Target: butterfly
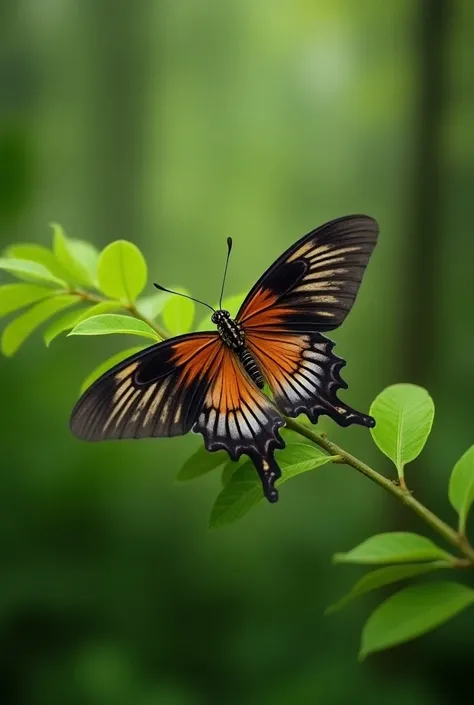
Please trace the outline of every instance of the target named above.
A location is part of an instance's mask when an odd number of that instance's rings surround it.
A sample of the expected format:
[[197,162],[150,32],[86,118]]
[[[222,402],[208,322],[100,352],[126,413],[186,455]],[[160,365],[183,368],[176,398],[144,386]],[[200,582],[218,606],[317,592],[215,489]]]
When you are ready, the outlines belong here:
[[[314,424],[323,413],[345,428],[354,423],[370,428],[376,424],[373,418],[357,411],[338,399],[337,392],[348,387],[339,374],[346,361],[333,353],[334,343],[322,334],[341,325],[354,303],[367,264],[377,240],[378,226],[373,218],[362,215],[351,215],[331,221],[306,234],[280,256],[251,289],[234,320],[227,310],[213,309],[211,320],[218,330],[180,335],[153,345],[133,355],[106,372],[85,391],[72,412],[71,429],[78,438],[90,441],[113,439],[180,436],[190,431],[202,434],[207,451],[225,450],[233,461],[245,454],[251,459],[261,480],[264,496],[272,503],[279,499],[275,482],[282,474],[273,454],[286,446],[278,431],[285,425],[284,416],[295,417],[304,413]],[[228,237],[228,250],[221,293],[221,301],[232,242]],[[265,382],[271,391],[272,399],[262,392]]]

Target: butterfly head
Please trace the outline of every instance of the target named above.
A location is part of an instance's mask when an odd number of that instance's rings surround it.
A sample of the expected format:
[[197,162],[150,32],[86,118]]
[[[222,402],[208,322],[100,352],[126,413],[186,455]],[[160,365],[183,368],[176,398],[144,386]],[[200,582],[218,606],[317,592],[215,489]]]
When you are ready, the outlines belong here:
[[229,311],[220,309],[214,312],[211,318],[211,320],[215,325],[219,326],[220,323],[221,325],[225,321],[230,319],[230,315]]

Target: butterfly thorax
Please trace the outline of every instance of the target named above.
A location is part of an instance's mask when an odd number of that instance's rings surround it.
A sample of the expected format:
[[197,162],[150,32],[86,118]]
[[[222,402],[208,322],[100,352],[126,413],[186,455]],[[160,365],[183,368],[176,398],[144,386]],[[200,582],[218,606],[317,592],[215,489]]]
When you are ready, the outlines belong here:
[[224,310],[219,310],[214,312],[211,321],[217,325],[219,335],[225,344],[237,354],[245,370],[250,377],[259,388],[263,388],[264,384],[264,380],[256,362],[246,346],[245,341],[245,335],[241,325],[230,317],[229,311]]

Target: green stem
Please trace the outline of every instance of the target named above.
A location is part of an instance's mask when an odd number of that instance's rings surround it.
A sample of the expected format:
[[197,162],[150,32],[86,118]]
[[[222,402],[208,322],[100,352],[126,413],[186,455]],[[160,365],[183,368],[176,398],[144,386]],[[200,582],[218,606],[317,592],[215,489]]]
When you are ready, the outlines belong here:
[[[336,455],[341,458],[341,462],[354,468],[374,482],[395,496],[404,504],[409,507],[448,542],[460,550],[468,560],[470,566],[474,565],[474,549],[466,537],[459,534],[430,510],[413,497],[409,490],[403,489],[391,480],[385,477],[357,458],[326,438],[325,434],[319,434],[291,419],[286,417],[286,427],[306,438],[325,450],[331,455]],[[467,567],[465,562],[462,567]]]

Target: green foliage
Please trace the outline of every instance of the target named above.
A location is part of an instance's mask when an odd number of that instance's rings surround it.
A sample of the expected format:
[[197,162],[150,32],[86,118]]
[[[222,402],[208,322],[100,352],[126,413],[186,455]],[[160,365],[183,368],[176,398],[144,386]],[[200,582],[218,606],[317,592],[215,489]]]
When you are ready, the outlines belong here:
[[365,574],[355,583],[350,592],[335,603],[328,607],[325,612],[327,615],[332,614],[342,609],[355,599],[376,589],[410,578],[419,576],[433,571],[452,567],[450,563],[441,561],[435,561],[419,564],[415,563],[411,564],[391,565],[377,569]]
[[41,301],[12,321],[7,325],[3,332],[1,340],[1,348],[4,355],[9,356],[13,355],[34,330],[54,315],[62,310],[79,302],[80,298],[75,295],[57,295]]
[[147,280],[147,266],[141,251],[133,244],[124,240],[119,240],[107,245],[100,254],[97,267],[97,273],[99,286],[102,292],[111,298],[122,300],[132,304],[145,288]]
[[452,505],[459,515],[459,531],[464,533],[468,514],[471,507],[474,501],[474,446],[471,446],[458,461],[455,465],[452,472],[449,485],[449,498]]
[[[146,292],[147,267],[144,257],[134,244],[122,240],[111,243],[100,253],[89,243],[67,237],[60,225],[53,225],[52,249],[29,243],[10,246],[0,260],[0,268],[21,281],[0,285],[0,316],[13,315],[4,328],[0,347],[5,355],[13,355],[34,330],[45,323],[44,340],[47,346],[60,334],[91,336],[117,334],[137,335],[154,344],[167,334],[183,334],[193,329],[195,302],[163,292]],[[369,468],[356,465],[344,451],[333,445],[325,446],[323,434],[315,434],[306,416],[299,421],[304,428],[294,423],[282,430],[288,446],[276,456],[282,471],[278,486],[298,475],[334,461],[346,462],[374,479],[409,505],[412,497],[405,484],[404,467],[420,454],[430,433],[434,415],[434,403],[426,390],[411,384],[398,384],[383,390],[372,404],[371,412],[378,422],[372,433],[375,443],[397,466],[400,484],[398,488]],[[389,532],[372,536],[348,552],[335,554],[334,563],[383,566],[363,575],[346,595],[328,609],[328,614],[337,611],[358,597],[380,588],[442,569],[474,565],[474,556],[464,549],[467,540],[464,535],[468,513],[474,500],[474,445],[456,463],[450,479],[449,500],[459,515],[459,535],[420,505],[417,513],[468,558],[452,555],[424,536],[406,532]],[[365,626],[362,639],[361,657],[416,637],[446,621],[473,602],[473,591],[455,583],[428,582],[402,589],[376,609]],[[216,469],[221,470],[222,488],[211,511],[210,528],[216,529],[239,519],[263,500],[262,486],[253,465],[245,456],[233,463],[225,452],[208,453],[202,444],[186,461],[178,474],[178,481],[192,480]],[[137,346],[117,352],[97,366],[87,377],[82,386],[82,392],[104,372],[146,347]],[[244,298],[242,294],[225,298],[222,306],[235,316]],[[200,329],[210,329],[208,313],[199,325]],[[296,435],[305,442],[294,442]],[[267,385],[263,392],[272,395]]]
[[403,478],[405,465],[415,459],[421,452],[430,433],[434,417],[434,407],[433,400],[425,389],[411,384],[396,384],[387,388],[377,396],[371,407],[370,412],[376,420],[376,425],[371,431],[374,440],[382,452],[390,458],[396,466],[399,477]]
[[[243,463],[232,475],[219,494],[213,507],[210,520],[210,528],[215,529],[233,522],[242,517],[263,499],[261,484],[252,463],[248,461]],[[282,476],[277,482],[277,487],[297,475],[314,469],[335,459],[310,445],[299,443],[287,444],[286,452],[278,458],[282,472]]]
[[[164,303],[162,314],[163,321],[166,329],[171,335],[176,335],[189,332],[192,328],[195,312],[195,304],[192,300],[177,296],[173,296]],[[181,288],[175,290],[187,295],[188,292]]]
[[390,532],[372,536],[368,539],[347,553],[337,553],[334,557],[334,563],[351,563],[372,565],[381,564],[398,563],[449,559],[450,555],[435,545],[430,539],[414,533],[404,532]]
[[160,340],[155,330],[145,322],[127,315],[117,314],[102,314],[93,316],[81,321],[73,328],[69,334],[71,336],[78,335],[89,336],[93,335],[120,334],[128,334],[141,336],[156,342]]
[[434,629],[474,603],[474,591],[467,587],[453,582],[430,582],[428,583],[407,587],[384,601],[370,616],[363,630],[360,654],[360,658],[364,659],[368,654],[388,648],[392,646],[406,642]]
[[6,315],[12,312],[25,307],[28,305],[50,296],[54,293],[51,289],[33,284],[26,284],[16,283],[14,284],[8,284],[0,287],[0,316]]
[[2,258],[0,261],[0,269],[8,272],[24,280],[44,284],[53,284],[62,287],[66,287],[66,283],[56,277],[40,263],[34,261],[18,259],[10,259]]
[[205,450],[204,446],[200,446],[188,459],[181,468],[177,476],[178,481],[187,481],[201,476],[219,467],[225,463],[228,457],[226,453],[222,451],[213,452],[211,453]]
[[86,268],[77,256],[75,255],[72,241],[67,239],[61,226],[57,224],[52,224],[53,232],[53,252],[57,260],[67,273],[69,281],[71,279],[81,285],[90,286],[94,286],[96,273],[97,257],[93,259],[91,268]]

